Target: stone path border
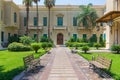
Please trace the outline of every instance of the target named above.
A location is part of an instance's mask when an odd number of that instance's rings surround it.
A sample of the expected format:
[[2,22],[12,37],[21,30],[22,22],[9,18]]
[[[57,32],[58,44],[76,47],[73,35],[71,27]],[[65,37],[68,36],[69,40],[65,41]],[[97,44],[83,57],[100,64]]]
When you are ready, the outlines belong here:
[[[67,52],[70,58],[73,62],[73,64],[77,66],[78,67],[77,70],[80,71],[78,70],[82,71],[82,73],[86,76],[88,80],[115,80],[110,77],[109,78],[107,77],[106,76],[110,76],[107,74],[103,73],[104,76],[105,74],[105,77],[106,78],[102,78],[102,77],[97,74],[99,73],[95,73],[92,69],[89,68],[89,62],[85,59],[79,55],[77,54],[72,54],[70,50],[68,49],[67,51],[69,52]],[[80,77],[80,74],[79,75]]]
[[41,64],[45,67],[39,69],[39,67],[36,73],[28,73],[26,76],[23,71],[19,76],[16,77],[12,80],[114,80],[111,78],[103,78],[101,77],[91,69],[89,67],[89,62],[85,59],[77,54],[72,54],[70,49],[65,47],[56,47],[51,50],[51,54],[45,54],[45,55],[41,57]]
[[53,52],[54,49],[52,49],[51,52],[51,54],[47,54],[47,53],[40,58],[41,60],[41,64],[43,68],[39,69],[38,67],[39,70],[37,70],[37,73],[29,72],[26,74],[25,75],[25,71],[22,72],[18,75],[13,78],[13,80],[38,80],[40,78],[40,74],[41,76],[44,71],[47,65],[50,61],[50,60],[54,60],[51,58],[54,56],[52,52]]

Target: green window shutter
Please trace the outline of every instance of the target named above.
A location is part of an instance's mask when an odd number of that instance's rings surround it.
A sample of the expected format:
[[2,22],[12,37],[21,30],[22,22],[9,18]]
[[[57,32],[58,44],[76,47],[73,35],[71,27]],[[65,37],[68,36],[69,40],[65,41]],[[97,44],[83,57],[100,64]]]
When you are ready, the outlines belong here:
[[44,37],[47,38],[47,34],[43,34]]
[[75,17],[73,17],[73,26],[77,26],[77,18]]
[[104,32],[104,40],[106,40],[106,34]]
[[8,35],[8,40],[10,38],[11,34],[9,32]]
[[97,42],[97,38],[96,34],[93,34],[92,39],[93,37],[93,42]]
[[24,17],[24,26],[26,26],[26,23],[27,19],[28,18]]
[[4,41],[4,32],[2,30],[1,35],[1,41]]
[[94,39],[96,36],[97,38],[96,34],[93,34]]
[[73,34],[73,38],[74,38],[76,42],[77,39],[77,34]]
[[36,39],[37,38],[37,34],[34,34],[34,38]]
[[83,34],[83,39],[86,39],[87,37],[87,35],[85,34]]
[[18,22],[17,21],[17,15],[15,11],[14,16],[14,23]]
[[63,17],[57,17],[57,26],[63,26]]
[[43,17],[43,26],[47,26],[47,17]]
[[37,26],[38,25],[37,18],[38,17],[34,17],[34,26]]

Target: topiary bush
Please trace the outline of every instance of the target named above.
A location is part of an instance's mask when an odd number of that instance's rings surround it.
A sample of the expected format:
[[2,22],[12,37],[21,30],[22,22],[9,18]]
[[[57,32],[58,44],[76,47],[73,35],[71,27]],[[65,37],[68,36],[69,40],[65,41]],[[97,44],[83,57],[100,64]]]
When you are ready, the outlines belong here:
[[29,45],[33,42],[32,38],[31,38],[28,36],[24,36],[20,37],[20,42],[24,44],[25,45]]
[[41,42],[41,46],[44,50],[45,49],[48,47],[48,43],[47,42],[43,42],[42,44]]
[[48,42],[48,38],[44,36],[43,35],[40,39],[40,42]]
[[89,47],[87,46],[83,46],[82,49],[83,52],[84,50],[84,53],[88,53],[86,52],[89,51]]
[[112,51],[117,51],[115,52],[119,54],[120,52],[120,45],[112,45],[111,48]]
[[8,50],[11,51],[29,51],[33,49],[29,46],[26,46],[21,43],[14,42],[8,45]]
[[94,48],[95,46],[98,51],[99,47],[101,47],[101,44],[99,43],[94,43]]
[[35,49],[35,53],[37,53],[41,46],[39,43],[32,43],[31,45],[33,49],[34,51]]
[[49,42],[48,45],[48,47],[53,47],[53,43]]

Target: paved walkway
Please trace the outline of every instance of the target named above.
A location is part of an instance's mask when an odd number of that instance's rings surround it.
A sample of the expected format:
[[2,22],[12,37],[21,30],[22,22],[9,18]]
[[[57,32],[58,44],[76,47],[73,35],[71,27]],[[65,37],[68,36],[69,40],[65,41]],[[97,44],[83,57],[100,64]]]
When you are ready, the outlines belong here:
[[[59,47],[61,48],[57,48],[56,51],[55,57],[51,70],[47,80],[79,80],[79,79],[71,63],[67,54],[66,53],[65,48]],[[84,78],[81,80],[87,80],[83,77],[80,78]]]
[[89,69],[89,65],[88,61],[83,58],[77,54],[72,54],[70,50],[71,49],[69,49],[65,47],[59,47],[55,48],[51,50],[51,54],[47,54],[43,57],[42,57],[41,61],[43,66],[45,67],[42,69],[36,70],[39,72],[35,73],[27,73],[30,74],[26,76],[26,75],[20,79],[13,79],[16,80],[104,80],[102,79],[107,80],[111,80],[111,78],[103,78],[101,77],[95,72],[91,69]]

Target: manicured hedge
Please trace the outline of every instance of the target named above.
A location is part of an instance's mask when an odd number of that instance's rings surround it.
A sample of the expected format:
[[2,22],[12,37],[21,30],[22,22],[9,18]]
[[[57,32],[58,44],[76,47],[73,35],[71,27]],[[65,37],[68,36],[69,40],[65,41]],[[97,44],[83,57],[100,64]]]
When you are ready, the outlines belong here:
[[73,42],[67,42],[65,45],[68,47],[78,47],[89,46],[89,43],[85,43]]
[[111,48],[112,51],[116,51],[116,53],[120,53],[120,45],[112,45]]
[[26,46],[21,43],[14,42],[8,45],[8,50],[11,51],[29,51],[33,49],[29,46]]

